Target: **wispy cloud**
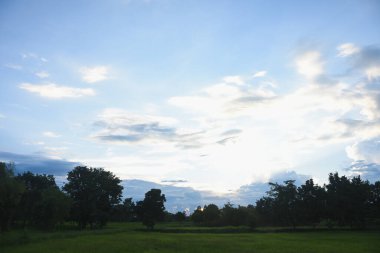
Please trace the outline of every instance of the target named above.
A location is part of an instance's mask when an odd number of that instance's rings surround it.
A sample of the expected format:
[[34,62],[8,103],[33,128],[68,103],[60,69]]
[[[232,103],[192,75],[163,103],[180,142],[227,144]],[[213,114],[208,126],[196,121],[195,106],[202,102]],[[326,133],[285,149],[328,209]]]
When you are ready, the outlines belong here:
[[82,67],[80,70],[81,75],[82,73],[82,80],[88,83],[94,83],[102,81],[108,79],[109,69],[108,67],[104,66],[96,66],[94,67]]
[[255,78],[262,77],[266,76],[267,72],[268,71],[259,71],[255,73],[255,75],[254,73],[252,77]]
[[297,57],[295,62],[296,64],[297,71],[304,76],[309,79],[313,79],[319,76],[323,73],[323,63],[321,60],[321,56],[319,52],[317,51],[308,51],[303,53]]
[[353,55],[359,52],[360,52],[360,48],[351,43],[346,43],[339,45],[337,48],[338,52],[338,56],[341,57],[345,57]]
[[196,129],[179,126],[177,120],[173,118],[166,117],[132,113],[125,110],[108,108],[104,110],[98,117],[98,120],[94,122],[94,126],[100,129],[90,137],[102,142],[120,144],[141,144],[150,146],[153,145],[168,145],[172,151],[176,149],[196,149],[212,145],[221,144],[226,144],[228,140],[235,138],[241,133],[241,130],[233,129],[226,131],[222,128],[200,128]]
[[60,135],[56,133],[50,131],[47,131],[43,132],[43,135],[46,137],[52,138],[56,138],[60,137]]
[[268,87],[254,87],[250,85],[243,85],[228,83],[224,83],[220,84],[216,84],[205,88],[196,94],[191,96],[178,96],[169,98],[168,102],[169,104],[189,111],[190,112],[199,113],[202,115],[208,115],[213,118],[228,118],[238,116],[245,113],[251,109],[276,97],[276,93]]
[[103,129],[92,137],[96,139],[111,142],[138,142],[147,139],[171,139],[175,134],[176,129],[172,126],[175,120],[171,118],[146,115],[139,115],[124,110],[110,108],[105,110],[98,116],[99,120],[94,123],[94,125]]
[[348,157],[354,161],[358,161],[360,160],[364,161],[368,163],[376,163],[380,164],[380,134],[378,134],[378,136],[374,138],[358,142],[355,143],[346,147],[346,152]]
[[21,56],[23,59],[33,59],[38,60],[42,62],[48,62],[48,60],[44,57],[37,55],[39,54],[29,52],[27,53],[22,53]]
[[233,76],[227,76],[223,78],[223,82],[228,83],[240,85],[244,84],[244,81],[242,77],[240,76],[237,75]]
[[90,88],[76,88],[65,86],[58,85],[53,83],[43,84],[39,84],[23,83],[19,85],[19,88],[23,89],[29,92],[38,94],[39,96],[48,98],[52,99],[73,98],[77,98],[87,96],[93,96],[96,94],[94,90]]
[[4,66],[7,68],[15,70],[21,70],[24,68],[20,65],[16,64],[5,64]]
[[14,162],[16,166],[16,172],[30,171],[35,173],[39,173],[52,174],[58,176],[62,176],[66,175],[68,171],[72,170],[76,166],[81,164],[77,162],[73,162],[61,159],[52,159],[44,156],[36,155],[28,155],[18,154],[7,152],[0,152],[0,161],[10,162]]
[[363,160],[353,162],[348,168],[344,169],[349,172],[351,176],[361,176],[363,179],[371,181],[378,181],[380,178],[380,164],[376,163],[367,163],[367,162]]
[[367,78],[371,81],[372,81],[379,78],[380,76],[380,65],[378,66],[373,66],[366,69],[365,72],[367,76]]
[[48,77],[51,75],[46,71],[38,71],[40,72],[36,72],[35,75],[40,78],[43,79]]

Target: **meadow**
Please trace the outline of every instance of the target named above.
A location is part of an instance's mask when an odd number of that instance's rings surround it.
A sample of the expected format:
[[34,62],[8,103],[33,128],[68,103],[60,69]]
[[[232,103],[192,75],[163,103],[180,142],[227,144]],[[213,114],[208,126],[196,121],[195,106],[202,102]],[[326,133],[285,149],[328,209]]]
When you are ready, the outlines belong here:
[[380,245],[380,231],[360,231],[338,230],[328,231],[324,230],[308,231],[287,231],[277,232],[273,229],[259,229],[253,232],[243,228],[235,228],[231,227],[217,228],[197,227],[174,224],[158,224],[156,231],[147,231],[138,223],[111,223],[104,230],[87,230],[81,231],[68,227],[62,228],[54,232],[44,232],[32,230],[28,231],[16,230],[0,235],[0,253],[15,253],[20,252],[27,253],[60,252],[89,252],[93,253],[108,252],[185,252],[250,252],[261,253],[279,252],[283,253],[290,252],[308,252],[312,253],[322,252],[326,253],[331,252],[378,252]]

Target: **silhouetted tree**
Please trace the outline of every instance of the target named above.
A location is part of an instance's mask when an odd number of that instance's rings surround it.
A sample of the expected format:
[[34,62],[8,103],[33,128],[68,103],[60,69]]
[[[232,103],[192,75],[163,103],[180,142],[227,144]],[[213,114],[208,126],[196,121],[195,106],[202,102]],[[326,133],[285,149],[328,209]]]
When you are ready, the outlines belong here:
[[161,194],[161,190],[159,189],[152,189],[146,193],[144,199],[142,203],[142,221],[145,226],[150,229],[153,229],[156,222],[158,221],[162,221],[164,218],[165,212],[164,214],[165,209],[164,202],[166,202],[165,194]]
[[248,205],[246,208],[248,212],[247,225],[252,229],[256,228],[258,224],[258,217],[256,209],[253,205]]
[[79,166],[68,173],[67,182],[63,188],[73,200],[71,211],[72,218],[77,221],[80,228],[85,228],[87,225],[101,227],[106,224],[111,207],[117,204],[121,201],[121,196],[123,187],[120,184],[121,180],[112,173],[99,168],[90,168],[83,166]]
[[24,190],[23,185],[16,181],[13,173],[13,164],[7,164],[3,162],[0,162],[0,231],[4,231],[8,230],[13,219],[18,205],[21,198],[21,195]]
[[21,220],[24,227],[28,224],[35,225],[42,228],[50,229],[60,222],[62,222],[67,217],[70,206],[70,199],[62,192],[61,192],[55,182],[54,176],[50,175],[44,175],[34,174],[30,172],[25,172],[22,174],[17,176],[16,179],[25,186],[25,191],[22,196],[19,207],[19,219]]
[[185,212],[178,212],[174,214],[174,220],[178,222],[182,222],[186,220],[186,216]]
[[54,176],[50,175],[36,175],[31,172],[24,172],[23,174],[19,174],[16,178],[19,182],[23,183],[25,187],[25,191],[22,195],[18,211],[18,219],[21,220],[24,227],[28,224],[37,226],[43,228],[53,228],[57,223],[62,222],[68,213],[70,203],[68,197],[63,193],[59,189],[55,182]]
[[199,224],[203,223],[204,219],[203,210],[201,207],[202,206],[198,206],[197,208],[192,214],[190,218],[194,223]]
[[378,181],[371,185],[370,192],[369,202],[370,206],[369,213],[369,218],[370,218],[376,222],[378,222],[378,225],[380,225],[380,181]]
[[309,179],[302,186],[298,187],[297,208],[297,215],[299,220],[304,224],[311,224],[314,228],[318,224],[325,215],[326,205],[327,200],[326,199],[326,193],[325,189],[315,184],[314,183],[313,179]]
[[350,194],[349,196],[350,188],[350,182],[348,178],[344,176],[339,177],[338,173],[333,173],[335,174],[329,173],[329,184],[326,185],[327,193],[327,199],[328,215],[329,219],[337,221],[339,225],[345,225],[349,215],[350,203]]
[[129,221],[134,221],[137,219],[136,216],[136,208],[135,204],[132,200],[132,198],[126,198],[123,202],[122,204],[118,204],[113,206],[111,212],[111,220],[114,221],[120,221],[124,222]]
[[37,202],[34,211],[34,222],[38,227],[46,229],[52,229],[58,224],[63,222],[68,217],[70,209],[71,204],[71,200],[62,192],[56,188],[50,188],[42,191],[41,195],[41,199]]
[[351,227],[358,227],[362,228],[366,226],[366,219],[368,215],[370,208],[370,203],[371,187],[368,181],[363,181],[359,175],[355,177],[351,178],[350,183],[351,183],[350,192],[350,209],[349,222]]
[[220,222],[220,213],[221,215],[219,208],[214,204],[208,204],[210,205],[205,205],[203,209],[203,221],[205,225],[210,226],[217,226]]
[[274,211],[274,199],[270,197],[266,196],[265,196],[256,201],[256,209],[258,217],[258,224],[261,225],[274,225],[276,222]]
[[295,228],[297,221],[296,202],[297,198],[297,188],[294,183],[294,180],[288,180],[284,182],[284,186],[276,183],[269,183],[271,188],[268,192],[268,194],[273,200],[273,210],[275,218],[282,224],[287,225],[291,225]]

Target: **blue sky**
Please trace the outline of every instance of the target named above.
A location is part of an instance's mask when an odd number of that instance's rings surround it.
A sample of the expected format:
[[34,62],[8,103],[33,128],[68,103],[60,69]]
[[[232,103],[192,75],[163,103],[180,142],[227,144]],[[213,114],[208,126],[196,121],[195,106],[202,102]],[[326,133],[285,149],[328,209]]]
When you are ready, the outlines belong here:
[[372,181],[380,179],[380,20],[379,1],[152,1],[126,0],[98,1],[0,1],[0,160],[16,162],[22,168],[29,167],[39,172],[49,172],[61,177],[77,163],[95,167],[104,167],[124,179],[140,179],[158,182],[175,180],[179,186],[188,186],[224,193],[254,182],[265,182],[277,173],[291,171],[312,177],[323,184],[329,172],[336,171],[348,175],[360,175]]

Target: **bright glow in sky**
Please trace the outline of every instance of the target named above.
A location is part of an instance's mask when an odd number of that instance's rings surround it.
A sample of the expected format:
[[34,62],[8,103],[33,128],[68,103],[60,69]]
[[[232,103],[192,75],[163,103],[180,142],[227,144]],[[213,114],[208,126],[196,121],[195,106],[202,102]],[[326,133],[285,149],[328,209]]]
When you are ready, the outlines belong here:
[[[0,2],[0,160],[12,160],[12,153],[40,159],[52,159],[57,163],[70,161],[111,170],[123,179],[137,178],[156,182],[178,180],[184,185],[221,192],[226,192],[249,183],[266,181],[275,173],[290,171],[313,177],[321,182],[326,179],[329,172],[337,171],[346,175],[359,174],[370,180],[380,180],[380,3],[374,0],[340,1],[181,1],[162,0],[62,1],[29,1],[18,0]],[[53,167],[51,173],[60,173]]]

